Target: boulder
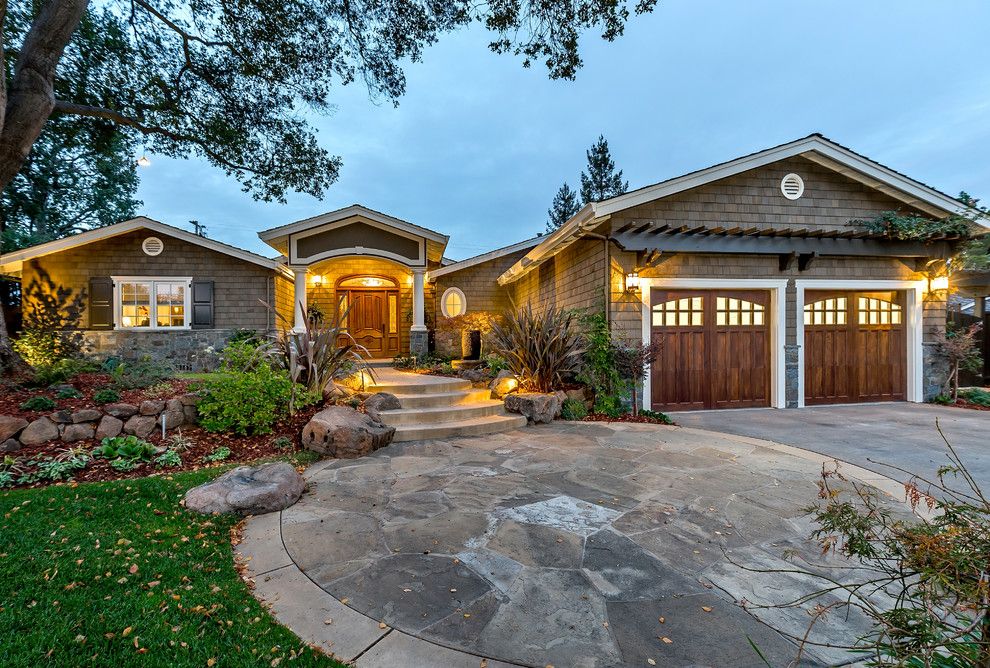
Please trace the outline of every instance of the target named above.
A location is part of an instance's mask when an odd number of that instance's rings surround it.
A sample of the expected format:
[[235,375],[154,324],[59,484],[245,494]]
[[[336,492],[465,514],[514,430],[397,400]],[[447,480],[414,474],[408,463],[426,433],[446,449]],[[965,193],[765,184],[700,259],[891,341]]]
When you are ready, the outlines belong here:
[[27,425],[21,433],[19,440],[24,445],[36,445],[58,439],[59,435],[58,427],[52,420],[47,417],[41,417]]
[[463,368],[458,371],[458,376],[473,383],[482,383],[488,379],[488,375],[486,371],[481,369]]
[[185,508],[203,513],[234,513],[242,515],[256,515],[283,510],[297,502],[305,488],[304,478],[287,462],[276,462],[254,467],[240,466],[209,482],[189,490],[185,497]]
[[106,415],[100,420],[95,433],[95,438],[99,440],[106,438],[112,438],[118,436],[123,429],[124,424],[123,421],[110,415]]
[[167,430],[181,427],[185,422],[185,418],[184,407],[179,399],[171,399],[166,402],[165,409],[158,418],[157,423],[159,427],[162,424],[163,420]]
[[126,419],[138,413],[138,407],[132,404],[124,403],[112,403],[104,406],[104,411],[111,416],[121,419]]
[[509,394],[518,390],[518,381],[512,373],[508,370],[500,370],[489,385],[492,399],[501,399]]
[[394,436],[395,428],[384,425],[365,414],[348,407],[333,406],[316,413],[303,429],[302,436],[303,446],[311,450],[334,457],[343,458],[355,458],[363,456],[388,445]]
[[145,400],[140,403],[139,410],[140,415],[149,416],[158,416],[165,408],[165,401],[161,400]]
[[378,392],[365,400],[364,405],[367,414],[376,422],[382,422],[380,415],[380,411],[401,409],[401,403],[395,395],[384,392]]
[[16,452],[22,448],[21,442],[14,438],[10,438],[0,443],[0,453]]
[[198,424],[198,410],[196,406],[184,405],[183,410],[185,419],[185,423],[190,424]]
[[64,442],[74,442],[84,440],[92,439],[94,436],[95,425],[92,423],[76,423],[65,425],[61,437]]
[[72,423],[72,412],[66,409],[61,409],[50,414],[49,417],[55,424],[68,424]]
[[560,416],[563,405],[566,400],[567,400],[568,396],[566,392],[562,390],[558,390],[553,393],[557,398],[558,403],[557,405],[557,409],[554,415],[555,419]]
[[71,414],[71,423],[94,422],[100,419],[104,415],[101,411],[94,409],[82,409]]
[[322,393],[324,400],[328,402],[332,402],[348,398],[354,393],[354,390],[344,385],[338,384],[331,380],[324,387]]
[[185,407],[198,405],[200,398],[196,393],[186,393],[179,396],[178,399],[181,404]]
[[530,393],[514,393],[505,397],[505,407],[507,411],[520,414],[526,417],[529,423],[533,424],[550,423],[559,412],[561,405],[560,397],[556,394]]
[[150,435],[154,431],[157,421],[157,417],[153,415],[133,415],[124,423],[123,430],[126,434],[131,434],[143,439]]
[[23,418],[14,416],[0,415],[0,441],[5,441],[15,437],[19,433],[28,425],[28,421]]

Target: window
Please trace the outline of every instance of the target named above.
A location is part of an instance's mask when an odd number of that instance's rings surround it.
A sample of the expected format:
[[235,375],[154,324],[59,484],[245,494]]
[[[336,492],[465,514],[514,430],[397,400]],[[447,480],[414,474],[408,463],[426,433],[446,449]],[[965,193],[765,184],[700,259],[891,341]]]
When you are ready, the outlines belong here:
[[163,329],[186,328],[190,325],[188,321],[191,278],[113,277],[115,297],[115,326],[124,329]]
[[804,305],[804,324],[808,326],[824,325],[829,326],[845,326],[847,322],[847,297],[832,297]]
[[870,297],[858,297],[858,324],[863,325],[900,325],[902,318],[901,306],[885,299]]
[[764,306],[760,304],[741,299],[719,296],[716,300],[716,326],[763,326],[765,317]]
[[456,317],[462,315],[466,312],[466,299],[464,294],[459,288],[453,287],[447,289],[443,294],[441,300],[441,308],[442,314],[446,317]]
[[667,301],[653,306],[652,325],[657,327],[692,326],[703,326],[703,297],[689,297]]

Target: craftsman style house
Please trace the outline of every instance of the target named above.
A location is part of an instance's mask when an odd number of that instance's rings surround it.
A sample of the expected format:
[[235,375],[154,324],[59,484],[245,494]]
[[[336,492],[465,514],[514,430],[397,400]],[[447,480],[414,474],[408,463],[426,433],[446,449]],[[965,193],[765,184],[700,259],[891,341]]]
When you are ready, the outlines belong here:
[[953,240],[902,241],[871,234],[856,222],[889,210],[941,219],[964,208],[958,201],[815,134],[811,136],[586,206],[555,232],[458,262],[444,260],[446,235],[357,205],[258,233],[280,256],[273,260],[142,217],[0,256],[0,270],[27,283],[41,270],[59,284],[87,292],[86,337],[94,351],[160,354],[192,367],[203,348],[218,348],[235,329],[273,330],[347,308],[347,328],[377,358],[438,349],[459,354],[461,341],[437,335],[443,323],[529,304],[538,309],[550,305],[608,313],[614,334],[630,340],[662,340],[663,353],[648,377],[644,406],[673,410],[884,401],[920,401],[935,392],[940,379],[932,348],[934,334],[944,327],[946,291],[928,272],[929,261],[950,255]]

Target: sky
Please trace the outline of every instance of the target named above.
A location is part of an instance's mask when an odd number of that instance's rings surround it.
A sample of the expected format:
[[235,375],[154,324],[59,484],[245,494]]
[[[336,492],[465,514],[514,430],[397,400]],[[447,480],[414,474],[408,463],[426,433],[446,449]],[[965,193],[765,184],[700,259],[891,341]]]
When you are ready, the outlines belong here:
[[817,132],[953,196],[963,190],[990,203],[990,49],[984,28],[990,24],[990,3],[985,0],[661,0],[652,14],[630,18],[624,36],[609,44],[593,32],[584,36],[581,51],[584,64],[575,81],[551,81],[541,64],[525,70],[517,57],[489,53],[487,32],[478,27],[448,35],[426,51],[423,62],[407,65],[407,92],[398,107],[373,101],[360,83],[338,89],[332,116],[310,116],[323,146],[344,160],[340,179],[320,199],[292,193],[285,204],[255,202],[236,181],[202,160],[172,160],[151,154],[152,166],[140,169],[142,214],[184,228],[192,218],[206,225],[210,237],[271,256],[273,251],[257,239],[258,231],[357,203],[451,236],[446,256],[461,259],[526,239],[543,230],[550,201],[564,180],[577,190],[587,148],[603,133],[630,190]]

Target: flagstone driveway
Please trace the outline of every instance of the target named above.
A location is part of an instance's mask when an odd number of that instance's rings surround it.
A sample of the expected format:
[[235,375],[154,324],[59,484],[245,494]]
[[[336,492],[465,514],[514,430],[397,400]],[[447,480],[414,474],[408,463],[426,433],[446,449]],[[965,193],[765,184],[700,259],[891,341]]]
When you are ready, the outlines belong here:
[[[239,551],[256,583],[258,596],[273,605],[275,615],[303,637],[360,666],[475,666],[764,665],[749,644],[755,642],[773,665],[784,665],[796,655],[796,644],[770,627],[798,636],[806,632],[811,604],[785,609],[755,609],[753,605],[785,603],[822,586],[811,577],[764,572],[772,569],[819,568],[818,547],[807,540],[812,522],[800,510],[815,501],[822,457],[752,439],[692,429],[625,424],[561,423],[491,436],[396,444],[361,460],[323,462],[308,470],[309,489],[300,502],[283,512],[249,520]],[[812,642],[844,644],[865,630],[864,619],[837,615],[812,629]],[[850,659],[844,650],[817,646],[806,650],[805,665],[832,664]],[[843,472],[892,491],[892,482],[850,465]]]

